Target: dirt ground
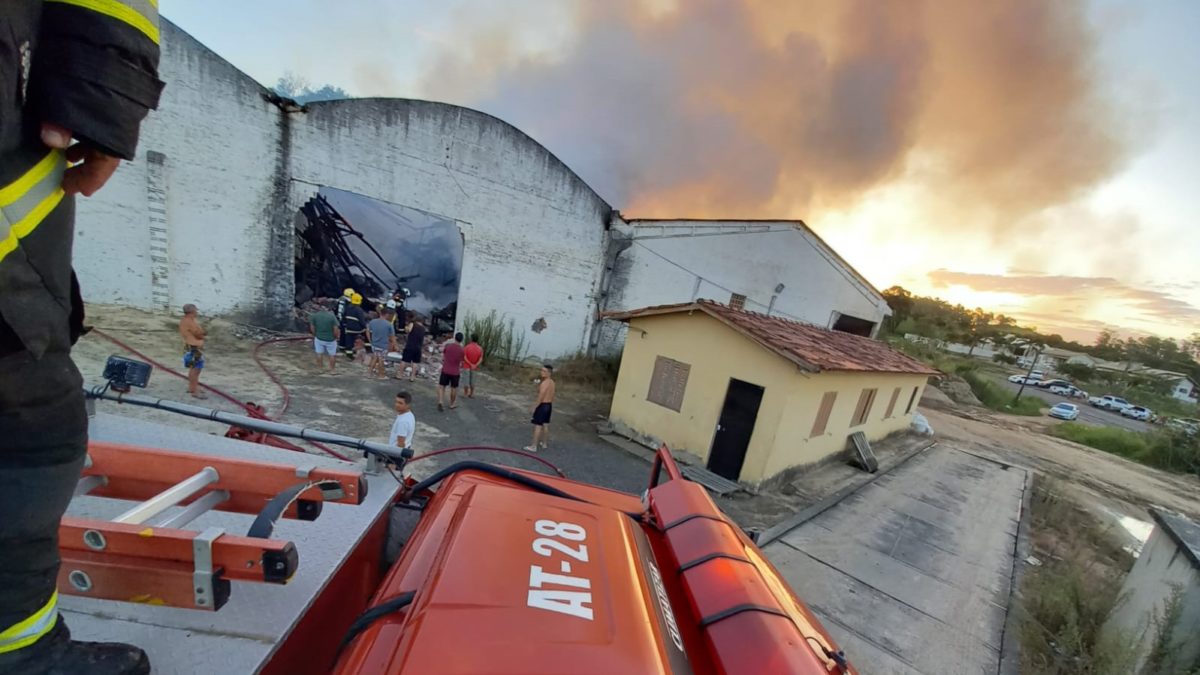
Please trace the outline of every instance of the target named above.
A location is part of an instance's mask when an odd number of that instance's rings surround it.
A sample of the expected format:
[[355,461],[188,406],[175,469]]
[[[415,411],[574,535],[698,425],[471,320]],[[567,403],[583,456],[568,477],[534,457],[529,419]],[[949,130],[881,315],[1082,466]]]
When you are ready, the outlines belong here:
[[[201,383],[212,385],[240,400],[255,402],[280,421],[385,443],[394,414],[392,404],[397,390],[410,390],[418,423],[413,445],[418,454],[445,447],[484,444],[518,449],[530,443],[529,408],[536,395],[535,370],[505,369],[501,380],[484,371],[477,378],[477,398],[461,401],[457,410],[436,411],[436,382],[421,378],[415,382],[367,379],[364,365],[339,356],[336,375],[318,374],[310,341],[268,344],[259,351],[262,359],[290,391],[290,401],[283,415],[283,395],[253,359],[254,347],[272,334],[268,332],[202,316],[199,321],[210,332]],[[598,439],[594,425],[607,416],[609,396],[561,377],[550,434],[551,448],[538,455],[560,467],[572,478],[628,492],[641,492],[648,481],[650,466]],[[103,364],[110,354],[130,355],[99,333],[112,336],[173,370],[182,372],[182,349],[175,317],[101,305],[88,306],[88,322],[98,329],[80,339],[72,354],[88,385],[102,384]],[[200,403],[186,395],[186,381],[156,368],[147,389],[136,393],[241,413],[237,406],[213,394]],[[102,411],[166,423],[210,433],[223,434],[227,427],[208,421],[188,418],[171,413],[102,401],[97,404]],[[525,457],[468,452],[440,456],[411,465],[411,473],[420,478],[456,460],[479,459],[539,470],[546,468]]]
[[[500,380],[485,370],[478,381],[479,397],[443,414],[436,411],[434,382],[420,379],[415,383],[366,379],[363,366],[340,357],[336,376],[316,374],[309,342],[294,342],[263,346],[260,356],[291,391],[291,402],[278,420],[383,442],[392,419],[391,403],[397,389],[411,389],[418,422],[417,453],[447,446],[484,443],[519,448],[529,443],[528,407],[534,395],[533,370],[505,369]],[[1200,479],[1170,474],[1043,433],[1049,419],[1011,416],[959,405],[936,395],[921,402],[937,439],[956,440],[972,452],[1036,470],[1054,479],[1094,513],[1125,528],[1133,547],[1148,534],[1147,506],[1159,505],[1196,517],[1200,516]],[[560,392],[551,433],[552,449],[542,455],[581,480],[633,492],[644,490],[649,468],[643,460],[597,438],[596,423],[606,418],[610,396],[586,384],[559,378]],[[90,305],[88,319],[99,330],[81,339],[73,354],[88,384],[99,384],[105,358],[125,352],[99,334],[100,330],[174,369],[181,370],[182,351],[174,317],[109,306]],[[252,359],[254,346],[272,335],[259,329],[200,317],[210,335],[203,381],[242,400],[258,402],[274,417],[283,408],[283,395]],[[739,495],[718,501],[744,526],[765,527],[818,500],[853,478],[856,470],[840,465],[827,465],[773,494]],[[224,427],[163,412],[101,402],[105,411],[162,421],[212,433],[224,433]],[[145,395],[190,402],[185,381],[156,369]],[[411,468],[422,476],[449,462],[438,459]],[[211,395],[204,405],[237,412],[235,405]],[[521,466],[535,466],[519,456],[502,460]],[[892,447],[886,444],[876,450],[885,464]]]
[[984,410],[943,408],[939,409],[923,409],[938,438],[954,439],[979,454],[1036,470],[1043,475],[1054,479],[1059,489],[1069,492],[1066,496],[1088,509],[1102,521],[1107,520],[1123,530],[1130,546],[1136,550],[1148,535],[1151,521],[1146,509],[1151,506],[1161,506],[1196,518],[1200,516],[1200,478],[1173,474],[1149,467],[1082,445],[1047,435],[1044,431],[1047,426],[1056,423],[1047,418],[1009,416]]

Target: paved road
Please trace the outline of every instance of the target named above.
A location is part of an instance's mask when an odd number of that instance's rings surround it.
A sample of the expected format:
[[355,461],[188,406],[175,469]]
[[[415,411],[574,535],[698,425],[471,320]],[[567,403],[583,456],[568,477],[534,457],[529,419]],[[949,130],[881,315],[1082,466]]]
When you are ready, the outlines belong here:
[[[1093,425],[1118,427],[1137,432],[1143,432],[1151,430],[1156,427],[1147,423],[1125,417],[1116,412],[1110,412],[1106,410],[1093,407],[1083,399],[1074,399],[1051,393],[1047,390],[1036,387],[1026,386],[1022,396],[1030,395],[1040,397],[1050,405],[1065,401],[1077,405],[1081,411],[1077,421]],[[1003,384],[1015,394],[1021,386],[1003,379]],[[1093,395],[1103,395],[1095,392],[1089,392]]]
[[1015,545],[1026,476],[1025,470],[974,457],[944,442],[881,477],[765,548],[765,552],[802,599],[815,611],[861,673],[997,673],[1008,605]]

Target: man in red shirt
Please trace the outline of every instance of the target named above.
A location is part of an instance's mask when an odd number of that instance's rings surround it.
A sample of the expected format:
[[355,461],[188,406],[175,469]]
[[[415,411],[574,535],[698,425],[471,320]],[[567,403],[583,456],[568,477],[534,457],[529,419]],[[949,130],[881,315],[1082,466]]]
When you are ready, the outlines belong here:
[[465,346],[462,367],[465,371],[466,381],[464,385],[464,395],[468,398],[473,398],[475,388],[474,381],[474,373],[481,366],[483,359],[483,352],[482,348],[478,343],[478,335],[472,335],[470,343]]
[[439,411],[443,411],[443,399],[446,386],[450,385],[450,409],[456,409],[457,390],[460,379],[460,370],[464,355],[464,349],[462,344],[464,337],[461,332],[455,334],[453,342],[447,342],[443,348],[443,363],[440,375],[437,393],[437,407]]

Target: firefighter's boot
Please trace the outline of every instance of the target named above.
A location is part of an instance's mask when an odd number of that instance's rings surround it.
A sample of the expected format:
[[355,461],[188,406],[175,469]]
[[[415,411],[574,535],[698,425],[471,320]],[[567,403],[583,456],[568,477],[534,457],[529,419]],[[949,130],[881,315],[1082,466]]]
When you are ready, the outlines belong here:
[[150,671],[149,661],[144,651],[131,645],[116,643],[83,642],[71,640],[69,630],[60,616],[55,627],[46,635],[30,646],[0,655],[0,675],[148,675]]

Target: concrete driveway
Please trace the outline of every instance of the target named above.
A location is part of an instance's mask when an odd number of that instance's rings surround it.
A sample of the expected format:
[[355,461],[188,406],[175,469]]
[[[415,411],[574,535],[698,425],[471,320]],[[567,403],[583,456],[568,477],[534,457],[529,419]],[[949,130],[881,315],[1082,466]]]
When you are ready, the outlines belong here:
[[[1085,399],[1074,399],[1051,393],[1047,390],[1031,386],[1026,386],[1021,396],[1035,396],[1044,400],[1051,406],[1060,402],[1073,403],[1079,407],[1080,415],[1076,421],[1097,426],[1109,426],[1121,428],[1137,432],[1143,432],[1154,430],[1155,426],[1125,417],[1116,412],[1112,412],[1091,406]],[[1003,380],[1003,384],[1014,394],[1020,389],[1020,385]],[[1092,395],[1103,395],[1104,392],[1088,392]]]
[[820,617],[861,673],[999,673],[1022,502],[1027,472],[963,452],[944,442],[906,462],[765,547],[764,551],[799,595]]

